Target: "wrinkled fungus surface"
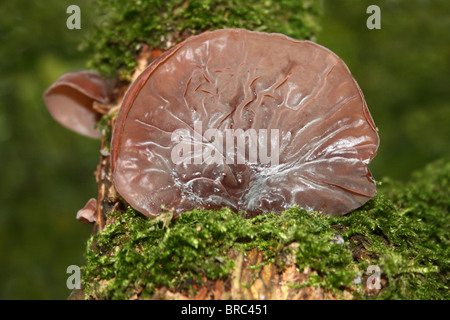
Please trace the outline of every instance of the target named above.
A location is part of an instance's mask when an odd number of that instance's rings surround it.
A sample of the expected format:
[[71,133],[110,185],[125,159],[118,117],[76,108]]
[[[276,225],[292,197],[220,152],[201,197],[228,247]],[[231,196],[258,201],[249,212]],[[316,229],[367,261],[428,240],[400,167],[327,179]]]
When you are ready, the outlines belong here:
[[[342,215],[362,205],[376,194],[375,183],[367,167],[376,152],[379,142],[377,131],[360,89],[343,61],[329,50],[312,42],[295,40],[280,34],[270,34],[237,29],[224,29],[193,36],[168,51],[148,67],[131,86],[121,107],[113,136],[112,159],[114,182],[119,193],[136,209],[149,216],[159,216],[163,206],[176,213],[195,208],[218,208],[226,206],[237,212],[243,210],[252,215],[270,211],[279,212],[294,205],[331,214]],[[231,148],[227,147],[229,132],[237,134],[240,128],[244,134],[235,138]],[[271,161],[265,161],[260,151],[265,147]],[[239,138],[245,145],[244,154],[239,147]]]

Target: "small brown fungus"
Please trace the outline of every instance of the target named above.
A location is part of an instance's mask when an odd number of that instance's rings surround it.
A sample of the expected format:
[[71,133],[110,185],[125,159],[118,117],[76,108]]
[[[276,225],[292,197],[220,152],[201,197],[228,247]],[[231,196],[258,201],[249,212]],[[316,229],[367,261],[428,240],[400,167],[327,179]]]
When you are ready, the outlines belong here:
[[146,215],[154,217],[161,213],[164,207],[177,214],[195,208],[218,208],[226,206],[237,212],[245,210],[250,216],[270,211],[279,212],[296,205],[311,210],[323,211],[329,214],[342,215],[362,205],[376,194],[375,182],[367,166],[375,155],[379,144],[377,131],[360,89],[344,62],[331,51],[313,42],[295,40],[281,34],[272,34],[236,29],[222,29],[190,37],[166,52],[148,66],[129,88],[118,115],[112,141],[112,169],[116,189],[129,204]]
[[78,71],[65,74],[55,81],[44,93],[44,100],[48,110],[54,119],[67,128],[80,134],[93,138],[101,138],[100,132],[94,129],[95,124],[99,121],[101,115],[93,108],[95,103],[107,104],[109,100],[108,97],[108,87],[105,81],[98,73],[91,71]]
[[96,219],[97,204],[97,200],[94,198],[90,198],[84,207],[77,212],[76,219],[82,222],[92,224],[90,223],[95,223]]

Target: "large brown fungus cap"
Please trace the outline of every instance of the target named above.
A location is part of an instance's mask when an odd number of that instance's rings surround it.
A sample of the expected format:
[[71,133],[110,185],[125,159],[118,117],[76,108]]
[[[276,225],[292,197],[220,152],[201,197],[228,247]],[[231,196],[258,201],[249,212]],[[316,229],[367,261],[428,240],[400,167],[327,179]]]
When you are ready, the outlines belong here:
[[101,133],[93,128],[100,118],[100,114],[93,109],[93,104],[96,102],[104,104],[108,103],[108,88],[106,83],[102,77],[96,72],[83,70],[68,73],[63,75],[50,86],[44,93],[44,100],[48,110],[54,119],[67,128],[80,134],[93,138],[101,138]]
[[[375,183],[367,167],[376,152],[379,142],[377,131],[358,85],[342,60],[329,50],[312,42],[295,40],[280,34],[270,34],[237,29],[225,29],[193,36],[171,49],[147,68],[130,87],[120,110],[113,136],[112,151],[113,178],[118,192],[136,209],[149,216],[158,216],[164,206],[177,213],[198,207],[215,208],[227,206],[236,211],[246,210],[251,215],[271,211],[279,212],[294,205],[331,214],[342,215],[362,205],[376,194]],[[239,161],[238,140],[232,149],[225,148],[225,138],[231,130],[241,129],[251,138],[246,140],[245,162]],[[263,162],[260,153],[256,161],[250,152],[252,144],[260,146],[270,141],[269,151],[279,150],[277,161]],[[272,136],[265,135],[262,129],[275,130]]]

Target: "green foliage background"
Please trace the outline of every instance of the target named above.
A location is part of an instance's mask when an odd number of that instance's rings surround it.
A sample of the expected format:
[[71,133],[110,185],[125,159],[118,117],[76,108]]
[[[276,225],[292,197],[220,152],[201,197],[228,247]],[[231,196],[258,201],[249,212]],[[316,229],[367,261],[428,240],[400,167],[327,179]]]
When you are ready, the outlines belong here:
[[[0,167],[2,171],[0,175],[0,299],[65,299],[70,292],[66,287],[66,269],[70,264],[82,265],[85,243],[92,229],[74,220],[76,211],[83,206],[86,200],[97,193],[93,173],[98,160],[99,142],[79,136],[63,128],[48,115],[42,100],[42,93],[57,77],[66,72],[86,68],[89,49],[80,52],[78,46],[93,28],[93,23],[103,17],[94,16],[94,2],[86,0],[7,1],[0,0]],[[325,0],[320,33],[315,41],[334,51],[346,62],[362,89],[376,124],[380,128],[381,145],[377,156],[371,164],[372,173],[379,180],[386,175],[394,179],[406,180],[414,170],[437,158],[450,156],[450,34],[450,2],[445,0],[392,0],[376,1],[381,9],[382,30],[370,30],[366,29],[367,7],[375,1]],[[66,8],[72,4],[80,5],[82,13],[82,30],[68,30],[66,26]]]
[[[76,211],[83,206],[87,199],[96,195],[96,185],[93,173],[98,161],[99,142],[79,136],[63,128],[49,116],[42,99],[42,92],[62,74],[69,71],[85,68],[87,54],[80,52],[77,47],[88,30],[92,19],[89,1],[48,0],[44,1],[0,1],[0,166],[3,170],[0,175],[0,299],[65,299],[70,292],[66,287],[66,270],[69,265],[81,265],[84,261],[82,252],[92,227],[80,223],[75,220]],[[69,31],[66,27],[66,8],[71,4],[78,4],[82,9],[82,30]]]

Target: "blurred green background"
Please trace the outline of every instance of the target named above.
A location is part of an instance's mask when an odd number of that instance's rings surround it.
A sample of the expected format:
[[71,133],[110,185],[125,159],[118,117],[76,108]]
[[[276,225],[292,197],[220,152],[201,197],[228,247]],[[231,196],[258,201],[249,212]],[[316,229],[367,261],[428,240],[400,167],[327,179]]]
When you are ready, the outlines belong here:
[[[96,19],[93,14],[94,2],[87,0],[18,0],[12,1],[0,0],[0,167],[2,171],[0,175],[0,299],[66,299],[70,292],[66,285],[66,268],[70,265],[82,265],[85,243],[91,232],[91,227],[75,220],[76,211],[83,206],[87,199],[96,195],[96,185],[93,173],[99,158],[99,142],[75,134],[63,128],[50,117],[42,101],[42,92],[63,73],[86,68],[87,54],[77,49]],[[383,1],[325,0],[320,32],[317,42],[331,49],[345,61],[361,87],[372,115],[380,131],[381,143],[378,154],[370,166],[376,179],[386,176],[401,180],[407,179],[412,171],[439,157],[450,157],[450,0],[387,0]],[[66,25],[66,9],[71,3],[81,7],[81,30],[67,30]],[[366,28],[367,6],[377,4],[381,10],[381,30],[370,30]]]

